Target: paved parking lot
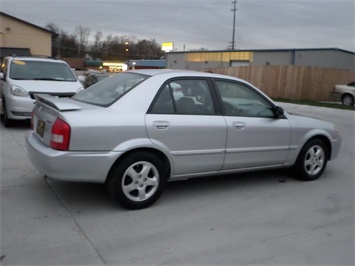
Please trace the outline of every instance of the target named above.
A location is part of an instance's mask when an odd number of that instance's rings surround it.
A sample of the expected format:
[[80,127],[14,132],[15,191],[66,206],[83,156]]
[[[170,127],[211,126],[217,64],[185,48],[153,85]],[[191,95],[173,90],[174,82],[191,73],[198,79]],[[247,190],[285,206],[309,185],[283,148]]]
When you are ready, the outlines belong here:
[[183,181],[169,183],[161,199],[150,208],[136,211],[127,211],[112,203],[102,185],[45,181],[27,159],[24,147],[24,136],[29,124],[22,124],[10,129],[0,126],[1,142],[1,243],[0,264],[7,265],[234,265],[354,265],[354,146],[355,112],[288,104],[281,104],[287,110],[327,120],[337,125],[343,137],[343,144],[339,157],[328,164],[328,168],[319,180],[311,182],[300,182],[289,177],[282,171],[271,171]]

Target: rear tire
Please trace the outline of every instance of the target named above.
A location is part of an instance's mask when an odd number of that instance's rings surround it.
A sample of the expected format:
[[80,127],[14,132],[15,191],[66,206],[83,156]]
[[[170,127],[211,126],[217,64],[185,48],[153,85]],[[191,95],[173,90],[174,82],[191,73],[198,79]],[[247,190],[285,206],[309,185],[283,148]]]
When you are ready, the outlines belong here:
[[158,200],[162,193],[167,179],[167,172],[160,158],[152,153],[144,152],[132,153],[125,158],[113,168],[108,178],[107,185],[110,196],[116,201],[126,208],[131,209],[140,209],[148,207]]
[[305,181],[310,181],[319,178],[324,171],[326,167],[329,153],[327,145],[323,141],[319,139],[312,139],[304,145],[301,151],[293,168],[293,175],[298,179]]

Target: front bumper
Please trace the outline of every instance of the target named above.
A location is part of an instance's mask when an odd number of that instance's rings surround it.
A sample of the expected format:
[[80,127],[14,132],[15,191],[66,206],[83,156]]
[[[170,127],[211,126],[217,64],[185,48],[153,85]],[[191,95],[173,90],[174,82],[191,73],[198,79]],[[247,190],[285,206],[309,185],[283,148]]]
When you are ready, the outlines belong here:
[[40,173],[51,179],[65,181],[85,182],[104,183],[113,164],[122,153],[109,151],[110,152],[93,152],[89,151],[85,152],[75,151],[58,151],[46,146],[39,141],[32,131],[29,131],[26,135],[26,144],[27,154],[30,160]]
[[340,102],[342,97],[342,94],[338,92],[332,91],[330,94],[332,100],[335,101]]
[[9,119],[19,120],[30,119],[32,111],[35,105],[34,106],[35,101],[29,97],[24,97],[13,96],[6,98],[6,100],[7,114]]
[[335,159],[339,154],[341,146],[341,139],[339,138],[335,139],[332,139],[331,142],[332,147],[332,151],[330,159],[331,160]]

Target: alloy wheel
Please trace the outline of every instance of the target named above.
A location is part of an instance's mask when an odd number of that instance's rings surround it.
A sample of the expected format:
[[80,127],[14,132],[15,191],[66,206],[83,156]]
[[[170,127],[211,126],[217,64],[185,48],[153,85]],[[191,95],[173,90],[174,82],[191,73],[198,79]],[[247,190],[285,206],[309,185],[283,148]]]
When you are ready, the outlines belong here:
[[158,188],[159,184],[159,171],[154,165],[149,162],[145,161],[141,161],[133,164],[126,170],[122,179],[122,188],[123,192],[127,198],[133,201],[138,202],[146,200],[153,196]]
[[310,148],[307,152],[305,158],[304,164],[305,170],[310,176],[316,175],[321,171],[324,165],[326,158],[325,160],[325,155],[324,151],[321,146],[317,145],[315,145]]

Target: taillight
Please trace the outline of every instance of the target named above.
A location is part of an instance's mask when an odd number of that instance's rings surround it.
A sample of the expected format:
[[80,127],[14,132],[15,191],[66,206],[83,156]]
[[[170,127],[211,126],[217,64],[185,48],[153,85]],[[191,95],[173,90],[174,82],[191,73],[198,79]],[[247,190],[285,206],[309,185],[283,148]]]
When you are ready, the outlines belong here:
[[69,125],[69,124],[58,118],[57,118],[53,125],[51,132],[51,134],[50,147],[54,149],[61,150],[68,150],[69,148],[70,134],[71,129]]

